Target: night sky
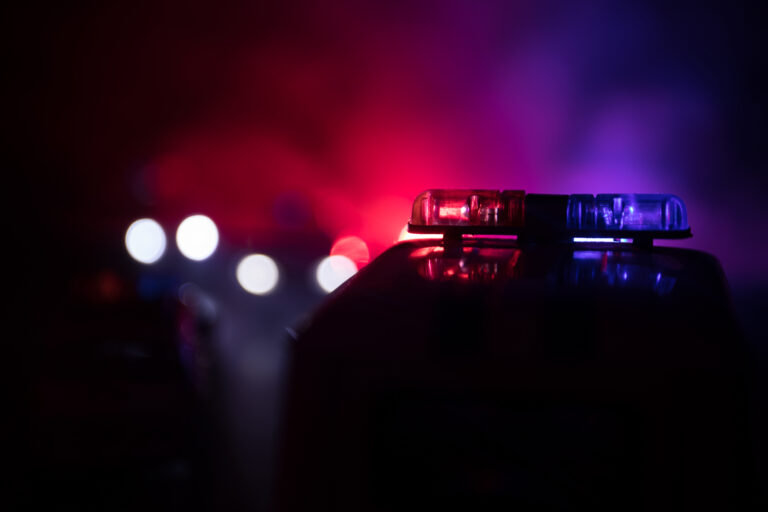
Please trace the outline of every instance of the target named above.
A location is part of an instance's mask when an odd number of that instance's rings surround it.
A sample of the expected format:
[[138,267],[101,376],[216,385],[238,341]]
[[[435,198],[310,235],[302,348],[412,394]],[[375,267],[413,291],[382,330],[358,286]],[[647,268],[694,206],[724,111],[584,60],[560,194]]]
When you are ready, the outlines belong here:
[[694,238],[681,245],[710,251],[720,258],[731,281],[768,281],[765,215],[760,205],[767,190],[763,136],[765,82],[759,75],[766,36],[754,28],[757,14],[738,4],[592,1],[586,2],[247,2],[208,6],[196,3],[165,1],[33,5],[6,17],[11,84],[12,152],[9,171],[24,189],[14,197],[26,220],[55,236],[65,235],[75,244],[120,245],[126,226],[136,217],[155,216],[170,232],[188,213],[206,213],[218,223],[223,239],[235,247],[273,243],[287,233],[319,232],[330,241],[343,234],[361,236],[376,255],[392,243],[409,217],[409,203],[422,189],[439,187],[508,188],[544,193],[663,192],[679,194],[687,203]]

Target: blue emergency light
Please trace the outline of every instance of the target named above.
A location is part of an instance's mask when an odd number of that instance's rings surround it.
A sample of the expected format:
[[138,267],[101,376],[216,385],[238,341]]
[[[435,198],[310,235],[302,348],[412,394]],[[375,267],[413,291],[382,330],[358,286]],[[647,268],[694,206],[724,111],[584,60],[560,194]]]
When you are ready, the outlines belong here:
[[446,190],[436,189],[423,192],[415,199],[408,230],[413,233],[440,233],[446,236],[468,234],[483,235],[516,235],[520,238],[536,240],[565,240],[572,241],[602,239],[609,241],[651,241],[655,239],[680,239],[691,237],[685,205],[679,197],[668,194],[600,194],[596,196],[580,194],[572,195],[527,194],[523,191],[471,190]]

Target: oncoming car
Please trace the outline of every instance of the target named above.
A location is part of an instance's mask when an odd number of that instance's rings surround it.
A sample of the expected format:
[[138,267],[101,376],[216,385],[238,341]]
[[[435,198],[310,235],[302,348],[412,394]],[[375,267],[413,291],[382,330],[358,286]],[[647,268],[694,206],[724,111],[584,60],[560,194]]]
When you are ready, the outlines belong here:
[[415,199],[409,230],[443,237],[400,242],[374,260],[330,297],[293,340],[278,470],[277,505],[280,510],[382,510],[462,508],[466,510],[558,510],[741,509],[749,503],[753,484],[744,382],[745,352],[731,309],[723,273],[715,257],[695,250],[654,246],[653,240],[690,237],[685,205],[677,196],[632,194],[568,195],[526,194],[522,191],[430,190]]

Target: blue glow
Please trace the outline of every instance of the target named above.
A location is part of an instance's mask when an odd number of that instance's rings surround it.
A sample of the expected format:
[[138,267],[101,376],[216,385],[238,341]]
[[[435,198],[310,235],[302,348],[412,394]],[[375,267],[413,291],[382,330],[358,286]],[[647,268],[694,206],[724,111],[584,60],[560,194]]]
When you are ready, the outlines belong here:
[[621,252],[605,251],[574,251],[572,261],[565,271],[564,277],[567,283],[577,286],[586,286],[609,287],[619,289],[630,289],[651,291],[661,296],[671,293],[675,286],[677,278],[674,274],[675,270],[668,268],[659,268],[660,263],[649,262],[641,256]]
[[[616,239],[612,238],[601,238],[579,237],[574,237],[572,242],[588,242],[609,243],[613,243],[617,241]],[[620,241],[624,242],[628,241],[628,239],[620,239]]]
[[573,258],[579,260],[600,260],[604,253],[601,251],[573,251]]

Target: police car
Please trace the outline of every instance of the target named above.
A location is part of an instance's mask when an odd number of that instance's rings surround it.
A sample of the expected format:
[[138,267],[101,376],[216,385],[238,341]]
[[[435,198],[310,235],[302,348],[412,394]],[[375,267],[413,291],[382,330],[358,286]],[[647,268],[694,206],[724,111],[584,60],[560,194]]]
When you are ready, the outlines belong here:
[[654,246],[653,240],[691,237],[684,203],[677,196],[640,194],[560,195],[528,194],[521,191],[429,190],[415,199],[409,231],[443,237],[402,242],[390,248],[334,293],[293,341],[278,469],[277,504],[280,510],[383,510],[461,508],[468,510],[574,510],[743,509],[754,491],[744,389],[745,350],[731,311],[722,269],[713,256],[694,250]]

